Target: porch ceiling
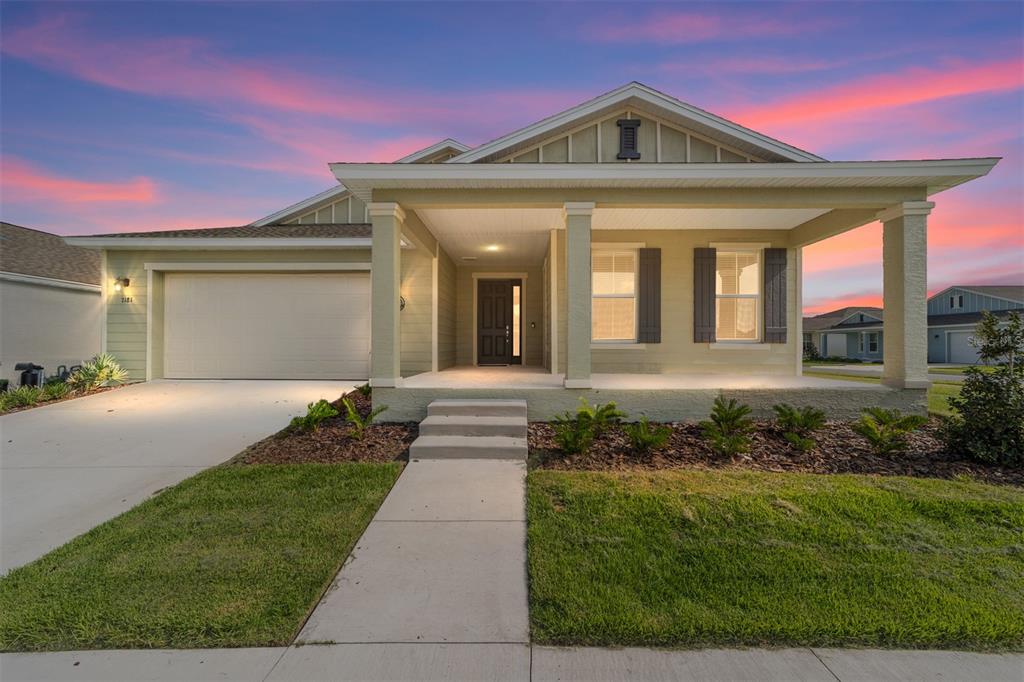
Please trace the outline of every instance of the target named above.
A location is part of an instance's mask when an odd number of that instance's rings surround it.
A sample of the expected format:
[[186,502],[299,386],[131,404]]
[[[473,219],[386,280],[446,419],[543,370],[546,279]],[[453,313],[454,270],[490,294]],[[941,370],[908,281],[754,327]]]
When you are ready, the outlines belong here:
[[[415,212],[438,239],[445,250],[458,262],[475,257],[479,263],[525,263],[540,262],[545,254],[549,231],[564,226],[562,208],[421,208]],[[593,230],[715,230],[726,229],[749,230],[771,230],[790,229],[826,213],[828,209],[714,208],[675,208],[644,207],[640,208],[598,208],[594,210],[592,226]]]

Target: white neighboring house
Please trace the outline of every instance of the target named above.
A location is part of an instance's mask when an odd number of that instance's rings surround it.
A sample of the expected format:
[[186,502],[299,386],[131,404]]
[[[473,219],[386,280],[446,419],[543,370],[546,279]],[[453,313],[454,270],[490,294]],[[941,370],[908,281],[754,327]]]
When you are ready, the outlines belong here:
[[102,319],[101,255],[95,251],[69,245],[60,236],[4,222],[0,224],[0,379],[9,379],[11,388],[18,385],[21,373],[14,370],[15,363],[31,362],[44,367],[46,376],[54,374],[60,365],[70,366],[80,364],[101,351]]

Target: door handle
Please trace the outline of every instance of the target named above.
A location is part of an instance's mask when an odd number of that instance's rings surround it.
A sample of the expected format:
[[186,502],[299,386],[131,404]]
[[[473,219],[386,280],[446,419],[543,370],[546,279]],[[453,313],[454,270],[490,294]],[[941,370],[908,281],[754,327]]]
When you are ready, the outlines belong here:
[[506,339],[509,339],[510,337],[510,326],[508,325],[506,325],[506,330],[505,328],[506,334]]

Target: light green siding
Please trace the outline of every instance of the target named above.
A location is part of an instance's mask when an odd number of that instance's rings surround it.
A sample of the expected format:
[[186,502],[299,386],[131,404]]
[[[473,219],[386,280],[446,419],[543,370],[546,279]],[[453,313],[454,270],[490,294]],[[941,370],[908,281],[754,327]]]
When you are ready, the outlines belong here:
[[592,163],[597,161],[597,126],[590,126],[571,134],[572,152],[572,161],[575,163]]
[[661,161],[668,163],[679,163],[687,161],[687,137],[685,133],[668,126],[662,126],[661,131],[661,146],[662,152]]
[[539,152],[536,148],[534,150],[526,152],[522,154],[515,156],[513,160],[516,163],[533,162],[535,163],[539,161]]
[[558,163],[568,161],[568,137],[564,137],[542,147],[543,153],[543,159],[545,163]]

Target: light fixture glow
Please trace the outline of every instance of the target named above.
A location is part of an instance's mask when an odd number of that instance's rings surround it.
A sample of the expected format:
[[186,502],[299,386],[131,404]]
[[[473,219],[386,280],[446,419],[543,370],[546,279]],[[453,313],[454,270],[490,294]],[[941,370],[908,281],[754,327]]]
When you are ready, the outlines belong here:
[[130,285],[130,280],[126,277],[120,277],[115,279],[114,288],[115,291],[119,292],[126,288]]
[[485,250],[491,252],[496,252],[500,250],[500,246],[492,244],[485,247]]

